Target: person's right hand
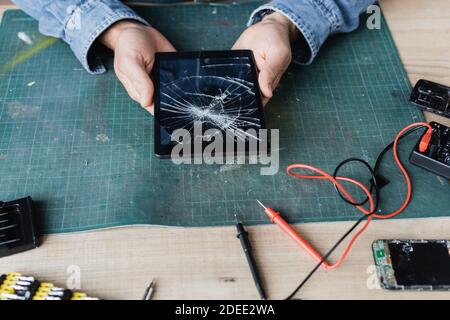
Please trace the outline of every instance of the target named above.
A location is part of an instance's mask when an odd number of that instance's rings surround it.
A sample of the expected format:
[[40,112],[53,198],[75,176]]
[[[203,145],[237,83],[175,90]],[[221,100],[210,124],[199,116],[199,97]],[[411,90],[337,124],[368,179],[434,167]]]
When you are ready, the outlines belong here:
[[100,38],[100,42],[114,51],[114,68],[118,78],[124,86],[131,98],[137,102],[148,111],[153,114],[153,100],[154,88],[153,83],[150,77],[150,73],[153,66],[156,52],[162,52],[175,51],[175,49],[167,39],[159,32],[153,28],[131,20],[124,20],[116,23],[106,30]]

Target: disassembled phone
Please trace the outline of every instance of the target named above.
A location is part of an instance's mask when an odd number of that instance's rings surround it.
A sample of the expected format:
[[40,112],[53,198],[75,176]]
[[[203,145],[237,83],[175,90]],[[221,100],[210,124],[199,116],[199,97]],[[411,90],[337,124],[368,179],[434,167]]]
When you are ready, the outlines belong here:
[[372,246],[378,277],[382,288],[389,290],[446,291],[450,291],[450,240],[375,240]]
[[430,112],[446,117],[450,117],[450,88],[446,86],[426,80],[420,79],[416,84],[412,92],[410,97],[410,101],[419,108],[424,111]]
[[[202,152],[208,138],[207,130],[212,129],[222,132],[224,136],[231,136],[230,132],[234,132],[233,140],[242,140],[248,150],[249,140],[258,140],[259,129],[265,129],[265,123],[260,90],[257,80],[258,76],[253,54],[250,50],[235,50],[233,51],[172,52],[156,54],[152,77],[154,82],[155,90],[154,98],[155,102],[155,152],[157,156],[165,158],[170,157],[172,149],[176,144],[184,143],[193,145],[197,142],[201,144],[200,152]],[[181,128],[191,136],[187,140],[175,138]],[[193,156],[199,148],[190,148]],[[257,134],[250,133],[249,129],[253,129]],[[201,126],[200,130],[195,130],[199,123]],[[226,149],[224,144],[224,154]]]

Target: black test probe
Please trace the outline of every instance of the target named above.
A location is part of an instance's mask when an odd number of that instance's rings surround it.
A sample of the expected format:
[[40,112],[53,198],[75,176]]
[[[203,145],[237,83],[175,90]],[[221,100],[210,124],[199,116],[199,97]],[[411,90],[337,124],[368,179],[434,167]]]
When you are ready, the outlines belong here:
[[266,296],[258,270],[252,251],[252,248],[248,238],[248,233],[245,229],[242,223],[241,223],[238,218],[235,214],[237,234],[237,238],[239,239],[247,260],[252,276],[259,294],[262,300],[266,300]]

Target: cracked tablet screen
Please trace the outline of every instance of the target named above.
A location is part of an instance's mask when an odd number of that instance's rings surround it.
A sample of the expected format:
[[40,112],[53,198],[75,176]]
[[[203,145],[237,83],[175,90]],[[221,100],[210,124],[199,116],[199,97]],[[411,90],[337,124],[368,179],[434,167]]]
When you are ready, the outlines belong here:
[[259,90],[255,84],[256,78],[252,58],[244,56],[237,56],[233,57],[205,57],[174,59],[160,59],[159,64],[159,124],[161,128],[161,144],[171,144],[170,135],[176,130],[181,128],[194,132],[194,123],[202,125],[202,132],[211,129],[218,129],[225,133],[234,132],[234,138],[244,140],[249,138],[246,130],[251,129],[260,129],[262,125],[261,117],[259,108],[260,104]]

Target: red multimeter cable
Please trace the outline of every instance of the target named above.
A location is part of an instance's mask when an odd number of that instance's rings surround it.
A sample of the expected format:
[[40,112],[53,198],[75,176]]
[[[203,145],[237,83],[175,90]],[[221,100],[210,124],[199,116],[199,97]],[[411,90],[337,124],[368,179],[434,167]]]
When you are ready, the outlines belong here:
[[[270,208],[266,208],[260,203],[264,208],[266,213],[272,222],[276,224],[281,228],[302,247],[318,262],[326,269],[334,269],[340,266],[345,259],[357,239],[369,225],[373,217],[381,219],[387,219],[396,216],[405,210],[410,201],[412,193],[412,188],[410,176],[399,159],[397,147],[399,141],[405,133],[407,131],[414,127],[427,127],[428,129],[420,141],[419,148],[421,152],[426,151],[432,136],[432,128],[428,123],[421,122],[411,124],[403,128],[397,135],[393,143],[393,150],[395,162],[404,176],[407,187],[407,194],[403,203],[397,210],[387,214],[374,214],[375,209],[374,200],[370,190],[360,182],[354,179],[340,176],[334,177],[322,170],[313,166],[302,164],[293,164],[287,167],[287,172],[290,176],[301,179],[311,179],[328,180],[349,200],[354,203],[355,200],[340,182],[343,181],[351,183],[359,187],[367,196],[369,203],[369,210],[360,205],[355,206],[368,217],[366,222],[356,234],[352,237],[344,251],[340,257],[334,264],[330,264],[304,239],[281,217],[279,213]],[[318,175],[306,175],[293,172],[296,169],[306,169],[318,173]]]

